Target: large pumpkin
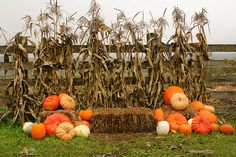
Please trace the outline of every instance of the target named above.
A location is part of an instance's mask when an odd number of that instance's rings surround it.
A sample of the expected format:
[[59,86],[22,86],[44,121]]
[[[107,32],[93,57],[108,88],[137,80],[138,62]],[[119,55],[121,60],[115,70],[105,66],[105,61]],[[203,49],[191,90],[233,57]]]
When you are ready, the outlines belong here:
[[216,115],[209,111],[205,109],[204,109],[200,111],[199,110],[198,115],[202,116],[206,118],[212,123],[218,123],[218,119]]
[[44,122],[47,134],[50,135],[56,134],[55,133],[55,132],[59,124],[61,124],[63,122],[67,122],[72,123],[70,119],[70,118],[63,114],[59,113],[55,113],[51,115],[50,115],[46,118]]
[[184,94],[184,93],[183,89],[178,86],[171,86],[167,88],[164,93],[164,102],[166,105],[170,105],[170,100],[173,95],[177,93],[181,93]]
[[56,136],[61,139],[64,140],[69,140],[73,139],[76,134],[74,126],[70,123],[68,122],[64,122],[60,124],[59,124],[56,130]]
[[60,104],[63,109],[67,109],[74,110],[76,106],[76,102],[75,101],[72,97],[68,95],[63,95],[65,96],[62,96],[60,100]]
[[170,99],[170,103],[172,108],[178,110],[185,110],[190,104],[188,97],[184,94],[180,93],[175,93],[177,94],[173,94],[173,95]]
[[207,134],[211,132],[212,130],[211,124],[209,120],[206,118],[202,116],[197,116],[193,118],[192,123],[192,130],[198,134]]
[[169,122],[171,130],[176,130],[176,132],[179,128],[179,125],[184,124],[188,123],[187,122],[187,119],[186,118],[183,114],[179,113],[175,113],[168,115],[167,120]]
[[93,110],[89,108],[88,109],[82,110],[81,110],[76,114],[83,120],[84,120],[88,121],[92,119],[93,115]]
[[43,108],[46,110],[51,110],[49,111],[54,110],[55,110],[59,107],[60,101],[59,97],[56,95],[50,95],[52,96],[48,96],[43,102]]
[[42,123],[34,123],[32,126],[31,133],[31,137],[37,140],[41,139],[45,137],[46,133],[45,125]]
[[153,117],[157,120],[155,121],[160,121],[164,120],[165,116],[164,111],[160,108],[158,108],[154,110],[153,115]]

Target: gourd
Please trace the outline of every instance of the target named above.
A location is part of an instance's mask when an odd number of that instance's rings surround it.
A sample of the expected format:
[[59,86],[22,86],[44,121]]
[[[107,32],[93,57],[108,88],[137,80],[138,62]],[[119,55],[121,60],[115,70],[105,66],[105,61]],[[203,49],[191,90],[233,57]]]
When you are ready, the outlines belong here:
[[212,106],[208,105],[204,105],[204,109],[208,110],[209,111],[214,114],[215,112],[215,108]]
[[192,123],[193,118],[191,118],[187,121],[187,122],[191,127]]
[[187,135],[191,135],[192,133],[192,129],[190,124],[181,124],[179,127],[179,132],[182,134]]
[[212,131],[218,131],[219,129],[219,125],[214,123],[211,124]]
[[76,102],[75,101],[71,96],[67,95],[63,96],[60,100],[60,104],[63,109],[67,109],[74,110],[76,106]]
[[74,126],[70,123],[68,122],[64,122],[60,124],[59,124],[56,130],[56,135],[59,139],[66,140],[66,141],[69,140],[73,139],[76,133],[75,130]]
[[67,122],[72,123],[70,119],[70,118],[63,114],[59,113],[55,113],[51,115],[50,115],[46,118],[44,122],[47,134],[50,135],[51,135],[55,134],[56,128],[57,130],[58,125],[64,122]]
[[90,135],[90,130],[88,126],[86,125],[79,125],[75,127],[76,136],[80,136],[87,137]]
[[192,123],[192,130],[198,134],[207,134],[211,132],[212,130],[211,124],[209,120],[205,117],[201,116],[197,116],[193,118]]
[[93,110],[89,108],[84,110],[83,109],[78,112],[77,115],[83,120],[84,120],[88,121],[92,119],[93,115]]
[[183,89],[178,86],[171,86],[167,88],[164,93],[164,102],[166,105],[170,105],[170,100],[173,95],[177,93],[181,93],[184,94],[184,93]]
[[170,126],[168,122],[166,121],[161,121],[159,122],[158,123],[156,129],[157,134],[160,135],[164,135],[168,134],[170,130]]
[[204,109],[204,104],[202,102],[196,100],[192,102],[191,101],[192,108],[193,108],[197,111],[199,111],[203,109]]
[[177,94],[173,94],[173,95],[170,99],[170,103],[172,108],[178,110],[183,110],[185,109],[190,105],[189,100],[185,94],[179,93],[175,93]]
[[31,137],[37,140],[41,139],[45,137],[46,133],[45,125],[42,123],[34,123],[32,126],[31,133]]
[[24,133],[29,134],[27,135],[31,135],[31,133],[32,127],[34,123],[30,122],[25,122],[23,125],[23,129]]
[[232,125],[228,124],[224,124],[220,126],[219,129],[220,132],[226,134],[233,134],[234,133],[234,129]]
[[153,117],[157,120],[155,121],[160,121],[164,120],[165,116],[164,111],[160,108],[156,109],[155,109],[153,113]]
[[43,108],[46,110],[51,111],[55,110],[59,107],[60,101],[59,97],[56,95],[50,95],[52,96],[48,96],[43,102]]

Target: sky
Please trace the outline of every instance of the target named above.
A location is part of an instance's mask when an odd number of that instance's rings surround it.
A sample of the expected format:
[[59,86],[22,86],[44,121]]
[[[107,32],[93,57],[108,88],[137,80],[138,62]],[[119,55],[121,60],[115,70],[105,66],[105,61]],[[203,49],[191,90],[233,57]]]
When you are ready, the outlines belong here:
[[[192,15],[196,12],[200,12],[203,7],[208,11],[208,17],[210,21],[210,32],[207,32],[208,43],[221,44],[236,44],[236,21],[234,17],[236,14],[236,10],[235,8],[236,4],[236,0],[189,0],[97,0],[101,7],[101,15],[109,26],[112,21],[115,21],[117,12],[114,8],[118,9],[123,10],[127,17],[133,17],[137,12],[142,11],[146,15],[145,18],[147,22],[150,20],[149,10],[155,18],[161,17],[163,12],[167,7],[166,18],[169,23],[169,27],[166,31],[165,37],[167,40],[173,31],[171,12],[172,12],[175,6],[180,8],[186,13],[187,17],[187,23],[191,24],[190,23]],[[7,33],[7,37],[10,38],[18,32],[23,31],[24,21],[20,19],[26,15],[31,15],[34,19],[40,13],[40,9],[46,9],[46,4],[50,0],[0,0],[0,27],[4,28]],[[58,0],[59,3],[66,12],[73,13],[77,11],[78,13],[76,14],[78,18],[86,14],[87,10],[88,11],[91,0]],[[1,37],[0,40],[4,40]]]

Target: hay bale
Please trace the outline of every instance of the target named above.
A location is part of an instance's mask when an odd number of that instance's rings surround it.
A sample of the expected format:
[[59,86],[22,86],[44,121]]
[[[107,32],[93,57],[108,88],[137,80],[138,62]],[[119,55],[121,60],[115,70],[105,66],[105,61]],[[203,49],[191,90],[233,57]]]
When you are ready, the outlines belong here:
[[165,114],[165,119],[169,114],[176,113],[181,113],[188,119],[192,118],[197,115],[197,111],[193,109],[191,105],[184,110],[180,111],[182,110],[176,110],[171,107],[172,106],[167,105],[163,105],[162,109],[164,110]]
[[156,122],[152,115],[152,111],[150,109],[146,108],[112,108],[114,109],[108,108],[101,108],[94,110],[94,115],[90,123],[91,123],[91,132],[94,133],[110,133],[108,134],[117,133],[132,133],[149,132],[154,131],[156,126]]
[[74,122],[78,120],[78,117],[76,116],[76,112],[72,110],[57,110],[55,111],[44,111],[39,113],[38,117],[40,122],[44,122],[44,121],[46,118],[48,116],[55,113],[59,113],[63,114],[67,116],[71,119],[72,122]]

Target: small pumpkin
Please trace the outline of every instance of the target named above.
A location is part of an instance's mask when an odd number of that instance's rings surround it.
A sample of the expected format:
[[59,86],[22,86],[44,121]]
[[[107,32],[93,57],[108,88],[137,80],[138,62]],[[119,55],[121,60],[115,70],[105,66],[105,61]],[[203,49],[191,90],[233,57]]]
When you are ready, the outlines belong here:
[[59,113],[55,113],[51,115],[50,115],[46,118],[44,122],[46,129],[46,131],[48,135],[52,135],[55,134],[57,128],[59,124],[64,123],[62,122],[67,122],[72,123],[69,117],[63,114]]
[[69,140],[73,139],[76,133],[75,130],[74,126],[70,123],[68,122],[64,122],[60,124],[59,124],[56,130],[56,136],[60,139],[65,140]]
[[59,107],[60,101],[59,97],[56,95],[50,95],[52,96],[48,96],[43,102],[43,108],[46,110],[51,111],[55,110]]
[[194,100],[196,101],[191,102],[192,107],[197,111],[199,111],[203,109],[204,109],[204,104],[200,101]]
[[205,109],[201,110],[198,112],[198,115],[202,116],[206,118],[212,123],[216,123],[217,124],[218,123],[218,119],[216,115]]
[[211,132],[212,130],[211,124],[209,120],[205,117],[201,116],[197,116],[193,118],[192,123],[192,130],[198,134],[207,134]]
[[189,103],[190,105],[189,100],[185,94],[179,93],[175,93],[177,94],[173,94],[173,95],[170,99],[170,103],[172,108],[178,110],[182,110],[186,109],[189,105]]
[[75,101],[71,96],[67,95],[63,96],[60,100],[60,104],[63,109],[67,109],[74,110],[76,106],[76,102]]
[[31,133],[31,137],[37,140],[41,139],[45,137],[46,133],[45,125],[42,123],[34,123],[32,126]]
[[85,125],[89,127],[90,129],[90,123],[88,121],[82,120],[80,121],[76,121],[73,123],[74,127],[78,126],[79,125]]
[[159,122],[158,123],[156,129],[157,134],[160,135],[164,135],[168,134],[170,130],[170,126],[168,122],[166,121],[161,121]]
[[181,124],[179,127],[179,132],[182,134],[187,135],[191,135],[192,133],[192,129],[190,124]]
[[66,93],[63,92],[58,95],[59,99],[60,99],[65,96],[70,96]]
[[176,130],[177,132],[179,125],[184,124],[188,123],[187,122],[187,119],[186,118],[183,114],[179,113],[173,113],[167,116],[167,121],[169,122],[171,130]]
[[215,111],[215,108],[213,106],[209,105],[204,105],[204,109],[205,109],[213,113],[214,115]]
[[191,118],[187,121],[187,122],[191,127],[192,123],[193,118]]
[[219,129],[219,125],[214,123],[211,124],[212,131],[218,131]]
[[157,120],[155,121],[160,121],[164,120],[165,116],[164,111],[160,108],[158,108],[154,110],[153,115],[153,117]]
[[93,115],[93,110],[90,108],[88,108],[84,110],[83,109],[78,112],[77,115],[83,120],[84,120],[88,121],[92,119]]
[[31,135],[31,133],[32,127],[34,123],[30,122],[25,122],[23,125],[23,129],[24,133],[29,134],[27,135]]
[[220,126],[219,129],[220,132],[226,134],[233,134],[234,133],[234,129],[232,125],[228,124],[224,124]]
[[170,100],[173,95],[177,93],[181,93],[184,94],[184,93],[183,89],[178,86],[171,86],[167,88],[164,92],[164,96],[163,100],[164,98],[164,102],[166,105],[170,105]]
[[76,136],[80,136],[87,137],[90,135],[90,130],[88,126],[86,125],[79,125],[75,127]]

